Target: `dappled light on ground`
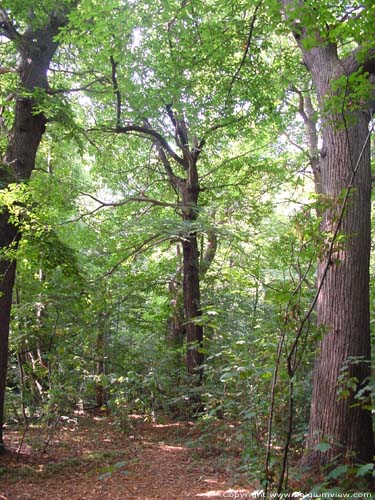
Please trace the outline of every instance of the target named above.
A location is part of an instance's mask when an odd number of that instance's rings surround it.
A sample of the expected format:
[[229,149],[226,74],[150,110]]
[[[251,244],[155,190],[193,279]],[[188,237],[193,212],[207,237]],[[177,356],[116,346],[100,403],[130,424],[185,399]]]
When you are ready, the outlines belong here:
[[0,458],[1,481],[0,492],[6,500],[88,500],[96,498],[103,500],[175,500],[202,499],[216,500],[230,497],[234,492],[249,493],[253,490],[245,486],[245,478],[236,475],[236,481],[243,484],[234,484],[234,472],[219,463],[225,463],[226,448],[221,449],[222,456],[207,457],[203,449],[194,446],[194,439],[199,437],[199,431],[190,423],[152,424],[136,418],[131,424],[131,436],[116,429],[114,421],[107,417],[95,418],[84,416],[76,423],[64,424],[52,439],[46,453],[42,454],[39,449],[43,442],[41,432],[33,429],[28,434],[18,459],[16,451],[19,445],[19,436],[14,432],[8,433],[8,445],[10,452]]

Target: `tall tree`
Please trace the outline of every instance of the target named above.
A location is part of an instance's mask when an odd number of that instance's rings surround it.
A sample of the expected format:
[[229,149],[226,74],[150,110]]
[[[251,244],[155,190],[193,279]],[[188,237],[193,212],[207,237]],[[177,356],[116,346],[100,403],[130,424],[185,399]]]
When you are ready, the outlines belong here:
[[[214,21],[212,15],[213,7],[203,2],[196,5],[188,2],[167,4],[158,0],[147,2],[140,0],[135,10],[116,9],[117,15],[106,19],[117,3],[113,0],[99,7],[96,23],[83,23],[81,18],[76,18],[76,28],[73,32],[79,43],[83,30],[88,30],[93,50],[81,65],[80,71],[91,74],[99,68],[104,74],[97,88],[87,88],[86,91],[97,110],[94,127],[90,126],[90,137],[95,141],[95,132],[100,134],[101,146],[108,134],[128,134],[126,145],[119,137],[111,140],[110,148],[118,147],[118,153],[113,155],[112,168],[118,170],[117,178],[124,188],[128,203],[140,203],[173,209],[182,219],[174,229],[173,238],[179,240],[182,250],[183,275],[182,282],[187,346],[187,372],[196,372],[203,359],[201,347],[203,336],[200,301],[200,272],[204,275],[214,254],[216,244],[210,241],[210,251],[201,256],[198,241],[202,208],[210,183],[215,184],[214,175],[227,164],[219,161],[226,155],[223,151],[233,151],[235,138],[246,131],[252,135],[255,121],[266,120],[276,101],[274,89],[266,93],[258,78],[262,68],[265,72],[269,65],[259,55],[259,47],[254,44],[251,60],[252,89],[239,77],[242,67],[249,64],[249,48],[260,2],[255,2],[249,12],[237,16],[233,6],[219,0],[216,5],[220,15]],[[146,174],[141,185],[137,182],[140,170]],[[145,142],[152,143],[149,154],[144,146]],[[259,139],[264,144],[265,136]],[[141,144],[140,139],[148,139]],[[134,164],[142,167],[134,169]]]
[[[188,373],[201,375],[200,367],[203,362],[202,344],[203,340],[203,325],[198,321],[201,315],[200,264],[197,229],[195,225],[199,211],[199,195],[201,190],[199,182],[198,161],[206,140],[205,138],[199,139],[195,136],[189,138],[189,133],[185,118],[177,116],[171,105],[166,105],[165,112],[173,128],[174,141],[180,154],[176,153],[161,133],[152,127],[146,119],[143,125],[131,124],[122,126],[120,121],[113,132],[120,134],[138,133],[153,142],[159,160],[164,170],[170,186],[177,195],[177,202],[171,203],[153,199],[144,195],[131,197],[128,201],[148,203],[162,206],[175,208],[180,214],[185,225],[185,229],[181,237],[183,276],[183,298],[187,347],[186,365]],[[115,203],[101,203],[104,205],[120,205],[125,202]],[[178,167],[182,170],[183,174],[176,173]],[[118,117],[121,120],[121,116],[119,112]]]
[[[349,376],[361,386],[366,383],[370,374],[369,273],[370,243],[370,210],[371,176],[369,126],[374,107],[372,82],[375,71],[374,47],[372,41],[375,32],[371,16],[373,12],[372,2],[340,2],[332,8],[324,7],[318,2],[283,0],[284,14],[292,29],[294,37],[302,53],[304,64],[309,72],[315,87],[320,111],[322,143],[319,162],[314,169],[316,191],[320,193],[327,208],[323,216],[322,229],[327,237],[327,244],[318,263],[317,321],[323,335],[314,369],[312,402],[306,452],[304,458],[305,465],[325,464],[339,453],[365,462],[372,461],[375,452],[371,415],[369,410],[356,402],[353,394],[346,399],[337,397],[340,372],[349,362]],[[332,445],[325,453],[317,445],[325,439]],[[329,244],[340,234],[340,243]]]
[[[17,2],[3,2],[0,8],[0,33],[12,43],[18,57],[17,73],[19,77],[19,88],[15,97],[15,105],[14,118],[0,172],[3,188],[12,183],[18,183],[29,179],[34,168],[37,151],[45,130],[47,120],[45,114],[40,109],[34,95],[36,90],[48,91],[47,71],[58,46],[56,39],[59,29],[67,23],[67,4],[57,1],[47,14],[42,7],[36,12],[31,6],[28,10]],[[15,259],[6,255],[7,250],[16,248],[21,235],[16,225],[10,218],[9,210],[2,206],[0,217],[0,246],[1,252],[0,271],[0,449],[3,449],[3,432],[4,398],[7,368],[9,329],[13,287],[16,269]],[[18,15],[17,23],[13,17]]]

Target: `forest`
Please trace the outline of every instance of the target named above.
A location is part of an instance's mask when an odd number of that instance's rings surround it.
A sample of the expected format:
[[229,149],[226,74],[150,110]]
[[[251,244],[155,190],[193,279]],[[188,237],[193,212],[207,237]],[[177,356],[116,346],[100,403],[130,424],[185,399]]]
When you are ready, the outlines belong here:
[[246,498],[375,498],[375,451],[373,425],[375,386],[372,352],[375,342],[375,267],[372,238],[373,139],[375,100],[375,1],[369,0],[1,0],[0,11],[0,500],[86,499],[159,500]]

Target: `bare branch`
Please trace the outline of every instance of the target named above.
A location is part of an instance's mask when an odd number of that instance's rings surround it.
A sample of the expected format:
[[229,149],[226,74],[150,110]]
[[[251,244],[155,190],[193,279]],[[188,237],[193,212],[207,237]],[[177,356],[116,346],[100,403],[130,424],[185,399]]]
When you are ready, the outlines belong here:
[[229,121],[225,121],[217,124],[207,129],[203,137],[199,142],[197,138],[194,138],[194,146],[192,151],[195,162],[197,161],[207,141],[208,136],[215,131],[240,122],[246,117],[241,116]]
[[165,153],[163,148],[158,144],[156,144],[156,146],[158,153],[160,159],[164,167],[166,173],[168,177],[170,184],[172,185],[176,192],[179,192],[181,187],[185,182],[185,180],[175,174],[174,173],[169,161]]
[[0,67],[0,74],[12,73],[16,73],[16,69],[12,68]]
[[216,254],[218,244],[217,235],[215,229],[211,228],[206,231],[207,237],[207,246],[204,254],[202,257],[200,264],[200,274],[202,278],[206,274],[214,259]]

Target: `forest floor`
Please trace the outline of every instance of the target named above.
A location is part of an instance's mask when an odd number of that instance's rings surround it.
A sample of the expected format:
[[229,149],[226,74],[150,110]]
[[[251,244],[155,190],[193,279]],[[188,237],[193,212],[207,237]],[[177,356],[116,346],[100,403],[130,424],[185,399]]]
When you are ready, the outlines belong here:
[[20,441],[20,433],[8,427],[5,441],[8,451],[0,457],[0,500],[14,500],[164,500],[250,498],[254,488],[249,487],[245,476],[240,473],[239,451],[231,437],[234,428],[214,427],[209,434],[196,424],[177,422],[153,423],[134,418],[125,432],[121,432],[110,417],[99,413],[76,416],[61,422],[52,437],[45,453],[39,451],[44,448],[45,432],[37,428],[28,429],[21,451],[17,453]]

